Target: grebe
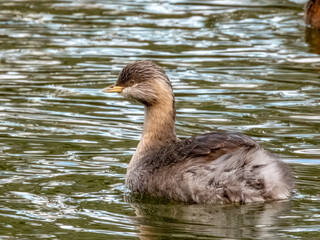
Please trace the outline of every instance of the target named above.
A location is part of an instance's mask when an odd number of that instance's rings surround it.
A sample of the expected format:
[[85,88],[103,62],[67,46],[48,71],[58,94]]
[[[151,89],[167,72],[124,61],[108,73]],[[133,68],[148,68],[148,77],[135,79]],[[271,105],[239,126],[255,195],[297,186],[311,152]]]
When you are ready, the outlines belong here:
[[304,15],[305,23],[310,26],[315,28],[319,28],[320,30],[320,0],[309,0],[305,7],[305,13]]
[[128,64],[120,73],[117,82],[101,91],[108,93],[119,93],[129,99],[135,100],[145,105],[145,116],[142,137],[128,166],[126,177],[126,185],[132,192],[141,193],[181,202],[192,203],[211,204],[236,202],[240,203],[259,202],[274,200],[286,199],[290,197],[294,183],[292,174],[288,165],[278,159],[260,147],[257,142],[247,136],[240,133],[219,131],[208,133],[181,140],[176,137],[175,130],[175,112],[174,95],[170,81],[165,72],[161,67],[150,61],[143,60]]

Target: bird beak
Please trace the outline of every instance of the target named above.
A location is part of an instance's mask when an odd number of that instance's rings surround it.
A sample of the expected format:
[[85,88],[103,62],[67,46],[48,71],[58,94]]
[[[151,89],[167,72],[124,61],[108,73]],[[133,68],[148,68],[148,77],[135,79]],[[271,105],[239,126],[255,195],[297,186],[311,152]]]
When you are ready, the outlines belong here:
[[121,93],[124,88],[125,87],[110,85],[112,86],[109,86],[101,90],[102,92],[107,93]]

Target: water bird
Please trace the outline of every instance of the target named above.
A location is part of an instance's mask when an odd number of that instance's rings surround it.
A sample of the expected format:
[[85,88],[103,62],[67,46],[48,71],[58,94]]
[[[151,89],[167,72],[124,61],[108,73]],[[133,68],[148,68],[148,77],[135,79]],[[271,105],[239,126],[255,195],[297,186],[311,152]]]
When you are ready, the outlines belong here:
[[304,19],[307,26],[305,29],[305,39],[307,43],[308,43],[310,48],[310,52],[318,54],[320,54],[320,0],[309,0],[305,6]]
[[171,83],[163,68],[151,61],[141,60],[129,64],[123,68],[115,84],[103,89],[102,92],[111,93],[118,93],[129,99],[135,100],[145,106],[145,115],[141,139],[134,154],[129,163],[126,176],[126,185],[132,192],[146,194],[156,197],[187,203],[214,204],[262,202],[289,198],[294,185],[293,176],[288,165],[260,147],[256,141],[245,135],[237,132],[217,131],[182,139],[177,138],[175,131],[175,99]]
[[319,28],[320,30],[320,0],[309,0],[305,6],[304,19],[306,24],[314,28]]

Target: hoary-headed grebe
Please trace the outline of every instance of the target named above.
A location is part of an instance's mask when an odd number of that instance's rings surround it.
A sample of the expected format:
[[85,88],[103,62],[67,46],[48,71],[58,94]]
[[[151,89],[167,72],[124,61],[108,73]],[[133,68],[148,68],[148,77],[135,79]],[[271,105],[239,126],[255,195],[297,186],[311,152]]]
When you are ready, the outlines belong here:
[[305,13],[304,15],[305,23],[310,26],[315,28],[319,28],[320,30],[320,0],[309,0],[305,7]]
[[128,167],[126,177],[126,186],[134,192],[147,194],[172,200],[189,203],[226,203],[237,202],[244,203],[286,199],[290,196],[294,184],[292,173],[287,165],[260,147],[257,142],[242,133],[218,131],[204,134],[181,140],[176,137],[175,130],[175,112],[174,95],[170,81],[165,72],[161,67],[150,61],[138,61],[127,65],[120,73],[117,82],[113,85],[102,90],[107,93],[117,92],[129,99],[133,99],[145,105],[145,116],[142,137]]

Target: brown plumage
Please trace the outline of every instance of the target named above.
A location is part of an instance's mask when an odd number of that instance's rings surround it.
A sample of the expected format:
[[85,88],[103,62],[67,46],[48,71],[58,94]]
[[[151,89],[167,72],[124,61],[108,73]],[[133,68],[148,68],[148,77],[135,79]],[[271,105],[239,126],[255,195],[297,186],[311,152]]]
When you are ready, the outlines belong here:
[[165,72],[162,68],[150,61],[138,61],[128,65],[122,70],[116,83],[102,91],[107,92],[117,92],[130,99],[135,100],[145,105],[145,118],[142,137],[128,167],[126,182],[127,187],[134,192],[146,193],[156,197],[161,197],[177,201],[192,203],[219,203],[242,202],[242,203],[285,199],[289,197],[294,184],[292,173],[287,165],[260,147],[258,143],[249,137],[240,133],[219,131],[205,134],[182,140],[177,138],[175,132],[175,114],[174,97],[170,81]]
[[319,28],[320,30],[320,0],[309,0],[305,7],[305,13],[304,15],[305,23],[310,26],[315,28]]

